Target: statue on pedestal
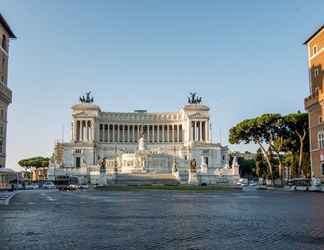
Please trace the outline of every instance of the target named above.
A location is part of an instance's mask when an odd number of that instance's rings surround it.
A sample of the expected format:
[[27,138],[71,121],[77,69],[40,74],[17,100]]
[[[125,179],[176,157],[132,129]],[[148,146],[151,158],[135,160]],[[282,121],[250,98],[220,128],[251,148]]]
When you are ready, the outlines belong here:
[[237,156],[234,156],[232,164],[232,174],[236,176],[239,176],[240,175],[239,170],[240,165],[239,165],[238,161]]
[[197,164],[195,159],[192,159],[190,162],[190,172],[195,173],[197,172]]
[[201,172],[203,173],[207,173],[208,171],[208,166],[207,157],[204,155],[202,155],[201,158]]
[[191,93],[193,92],[191,92],[188,98],[188,103],[191,104],[201,104],[202,100],[202,97],[199,97],[196,92]]
[[199,183],[197,173],[197,164],[195,159],[192,159],[190,162],[190,166],[188,178],[188,184],[194,185],[198,185]]
[[92,103],[94,102],[94,98],[92,97],[91,96],[91,91],[87,92],[86,92],[85,96],[80,96],[79,100],[80,100],[81,103]]
[[100,174],[98,184],[102,186],[107,185],[106,167],[106,158],[103,158],[100,162]]
[[145,145],[144,134],[142,133],[140,138],[138,142],[138,150],[140,151],[144,151],[145,149]]

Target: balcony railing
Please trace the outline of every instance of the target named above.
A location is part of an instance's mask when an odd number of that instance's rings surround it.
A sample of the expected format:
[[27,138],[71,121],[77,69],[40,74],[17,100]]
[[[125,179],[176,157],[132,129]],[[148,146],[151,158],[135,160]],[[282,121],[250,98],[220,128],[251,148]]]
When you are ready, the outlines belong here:
[[304,105],[306,110],[307,110],[312,106],[319,103],[320,101],[324,100],[324,92],[320,89],[315,89],[313,93],[309,96],[304,99]]
[[4,83],[0,81],[0,95],[4,97],[8,102],[9,103],[11,103],[12,99],[12,92],[7,86],[6,87]]

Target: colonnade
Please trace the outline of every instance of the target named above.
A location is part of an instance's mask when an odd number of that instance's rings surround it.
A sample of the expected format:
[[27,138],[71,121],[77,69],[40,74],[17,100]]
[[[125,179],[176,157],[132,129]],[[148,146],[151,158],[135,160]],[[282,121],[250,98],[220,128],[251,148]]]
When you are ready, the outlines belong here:
[[163,124],[149,125],[127,124],[99,124],[99,142],[120,143],[137,143],[142,134],[147,144],[148,143],[170,143],[183,142],[183,129],[181,124],[169,124],[167,125]]
[[73,133],[72,137],[77,141],[93,141],[95,137],[94,122],[91,120],[76,120],[74,124],[72,125],[74,125],[73,130],[72,128]]
[[208,142],[209,140],[209,134],[208,121],[202,121],[196,120],[198,121],[191,121],[191,128],[190,139],[191,141],[204,142]]

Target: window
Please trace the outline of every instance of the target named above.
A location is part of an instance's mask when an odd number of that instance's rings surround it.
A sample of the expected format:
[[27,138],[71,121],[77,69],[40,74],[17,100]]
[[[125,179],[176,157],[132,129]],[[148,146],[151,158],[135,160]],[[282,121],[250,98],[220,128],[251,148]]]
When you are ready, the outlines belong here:
[[0,136],[3,136],[3,126],[0,126]]
[[317,45],[316,45],[314,46],[313,47],[313,55],[317,54]]
[[324,147],[324,130],[322,127],[318,132],[318,145],[320,149],[323,149]]
[[314,77],[318,77],[319,75],[319,68],[315,68],[314,73]]
[[321,175],[324,175],[324,163],[322,163],[321,166]]
[[3,35],[2,38],[2,48],[7,51],[7,39],[5,35]]
[[[204,161],[208,167],[208,157],[206,155],[204,158]],[[225,159],[224,158],[224,160],[225,160]]]
[[320,116],[319,119],[319,124],[323,123],[322,122],[322,116]]
[[0,140],[0,153],[3,153],[3,142],[4,141]]
[[75,164],[76,168],[80,168],[81,166],[81,161],[80,157],[76,157],[75,160],[76,160]]

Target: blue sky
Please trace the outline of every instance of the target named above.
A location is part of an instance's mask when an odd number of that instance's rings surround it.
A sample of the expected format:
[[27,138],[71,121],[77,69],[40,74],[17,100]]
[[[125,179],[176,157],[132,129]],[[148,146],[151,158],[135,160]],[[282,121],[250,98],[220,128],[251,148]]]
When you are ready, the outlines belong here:
[[[11,41],[9,83],[14,95],[9,111],[7,152],[8,158],[7,167],[16,168],[16,162],[21,158],[38,155],[51,155],[55,140],[62,137],[62,125],[65,132],[65,141],[70,139],[71,107],[86,90],[93,90],[95,101],[106,111],[132,111],[136,109],[147,109],[151,111],[176,111],[186,103],[188,91],[197,91],[211,108],[214,141],[219,141],[221,136],[223,143],[227,143],[228,129],[243,119],[255,116],[265,112],[288,113],[303,109],[303,99],[308,93],[306,49],[302,44],[307,37],[323,23],[324,6],[322,1],[278,1],[219,1],[167,0],[111,1],[107,0],[83,1],[1,0],[0,11],[7,19],[19,39]],[[254,150],[253,146],[230,146],[231,149]]]

